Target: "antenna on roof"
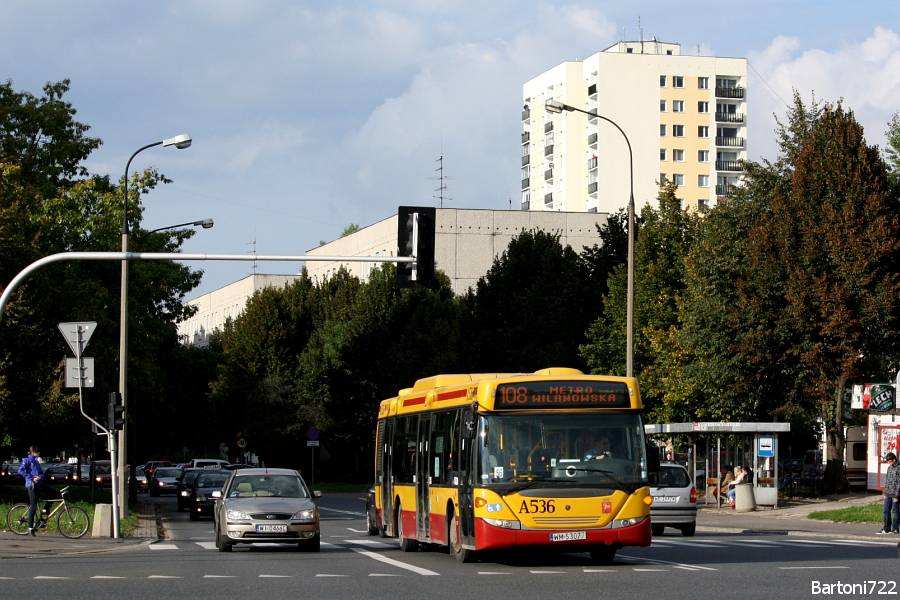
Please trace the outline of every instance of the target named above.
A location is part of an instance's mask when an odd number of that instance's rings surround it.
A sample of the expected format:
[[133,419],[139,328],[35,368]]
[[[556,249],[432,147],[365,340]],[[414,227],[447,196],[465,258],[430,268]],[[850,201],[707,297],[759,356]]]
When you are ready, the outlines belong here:
[[444,175],[443,162],[443,156],[441,152],[439,159],[437,159],[439,166],[435,171],[439,172],[438,176],[427,177],[428,180],[440,180],[440,187],[434,190],[438,195],[432,197],[440,200],[440,207],[443,208],[443,200],[452,200],[452,198],[444,195],[448,188],[445,183],[445,180],[452,180],[456,177]]
[[639,15],[638,17],[639,39],[641,46],[641,54],[644,54],[643,35],[643,31],[641,23],[641,19]]
[[[254,233],[254,240],[251,242],[244,245],[252,245],[253,247],[252,251],[248,253],[256,255],[257,254],[257,250],[256,246],[257,242],[255,235],[255,230]],[[257,262],[255,259],[253,262],[253,275],[257,275]]]

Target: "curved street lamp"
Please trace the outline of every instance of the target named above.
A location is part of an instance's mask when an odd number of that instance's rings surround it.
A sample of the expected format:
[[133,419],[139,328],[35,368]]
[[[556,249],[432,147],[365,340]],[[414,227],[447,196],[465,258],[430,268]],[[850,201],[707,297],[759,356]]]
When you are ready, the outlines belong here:
[[212,228],[214,225],[213,219],[205,219],[202,220],[163,227],[148,231],[140,235],[135,237],[135,243],[139,242],[147,238],[151,234],[162,231],[174,229],[188,226],[199,227],[206,229]]
[[[119,354],[119,388],[123,409],[123,418],[127,421],[127,362],[128,328],[127,312],[128,298],[128,260],[124,259],[121,265],[120,345]],[[128,173],[130,165],[135,156],[144,150],[157,146],[174,146],[179,149],[184,149],[190,147],[192,140],[189,134],[183,134],[144,146],[133,153],[126,164],[124,184],[124,203],[122,232],[122,253],[128,253],[128,246],[129,228],[127,219],[128,211]],[[125,474],[126,464],[126,427],[119,431],[117,443],[119,450],[117,464],[115,470],[120,482],[127,481]],[[113,502],[118,504],[120,518],[127,518],[127,497],[125,491],[125,485],[120,485],[118,491],[118,498],[113,498]],[[114,537],[119,539],[120,533],[118,519],[114,519]]]
[[630,197],[628,205],[628,256],[627,260],[628,268],[627,290],[626,349],[626,373],[628,377],[634,377],[634,367],[633,363],[634,351],[634,213],[633,154],[629,139],[619,125],[610,119],[599,114],[595,111],[588,111],[567,105],[558,101],[550,99],[545,102],[545,110],[552,113],[570,112],[574,111],[585,114],[590,117],[604,120],[616,127],[625,139],[629,151],[630,173]]

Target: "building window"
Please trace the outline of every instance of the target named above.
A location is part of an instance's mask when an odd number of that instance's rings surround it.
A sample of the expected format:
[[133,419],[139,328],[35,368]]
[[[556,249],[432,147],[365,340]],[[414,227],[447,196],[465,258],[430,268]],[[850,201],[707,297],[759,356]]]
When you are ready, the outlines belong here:
[[698,202],[698,210],[702,212],[705,212],[709,210],[709,200],[707,199],[699,199]]
[[707,126],[699,126],[698,129],[698,137],[703,138],[709,138],[709,127]]
[[660,87],[663,88],[667,87],[667,77],[665,76],[660,76]]
[[660,173],[659,183],[665,183],[667,180],[667,174],[665,173]]
[[665,124],[661,124],[660,127],[660,136],[664,138],[667,134],[667,127]]
[[667,150],[665,149],[660,149],[660,161],[666,161],[667,159]]
[[699,152],[698,150],[698,162],[709,162],[709,151],[704,150],[700,150]]
[[681,113],[685,112],[684,107],[684,101],[678,100],[673,100],[673,112],[677,113]]
[[676,149],[674,150],[673,151],[673,160],[677,162],[684,162],[684,150],[682,149]]
[[633,53],[633,48],[627,48],[626,51],[626,53],[630,54]]
[[521,179],[526,180],[530,178],[530,165],[527,165],[521,168]]
[[699,77],[698,80],[698,89],[709,89],[709,78],[707,77]]
[[676,185],[680,187],[684,187],[684,175],[682,174],[674,174],[673,176],[673,180]]
[[673,76],[673,87],[676,88],[684,88],[684,77],[680,76]]
[[684,137],[684,126],[682,125],[673,125],[673,135],[676,137]]
[[666,112],[667,110],[667,101],[665,100],[660,100],[660,112]]
[[709,176],[707,175],[699,175],[698,178],[698,186],[703,188],[704,187],[709,187]]
[[698,113],[709,113],[709,102],[698,102]]

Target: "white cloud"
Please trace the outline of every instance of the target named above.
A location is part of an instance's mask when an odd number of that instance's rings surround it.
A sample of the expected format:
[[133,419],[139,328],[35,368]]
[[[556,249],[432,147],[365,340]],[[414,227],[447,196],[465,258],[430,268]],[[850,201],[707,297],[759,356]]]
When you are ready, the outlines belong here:
[[798,90],[806,103],[814,96],[817,100],[833,102],[843,99],[844,107],[853,111],[866,130],[866,139],[871,144],[883,144],[886,124],[898,106],[897,99],[900,95],[900,38],[894,31],[876,26],[872,35],[861,42],[851,43],[832,50],[813,48],[800,51],[802,45],[800,39],[777,36],[764,51],[749,54],[747,58],[766,83],[754,80],[750,104],[753,132],[751,140],[754,156],[773,159],[777,152],[774,136],[775,121],[772,112],[783,116],[787,110],[782,102],[792,103],[793,89]]

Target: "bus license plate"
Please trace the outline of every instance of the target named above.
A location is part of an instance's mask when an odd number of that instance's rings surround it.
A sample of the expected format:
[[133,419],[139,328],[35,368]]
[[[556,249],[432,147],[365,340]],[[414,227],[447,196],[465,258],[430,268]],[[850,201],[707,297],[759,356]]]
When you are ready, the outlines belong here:
[[287,533],[287,525],[256,525],[256,532],[272,532]]
[[576,532],[572,532],[554,533],[550,535],[550,541],[553,542],[567,541],[582,540],[586,539],[586,531],[578,531]]

